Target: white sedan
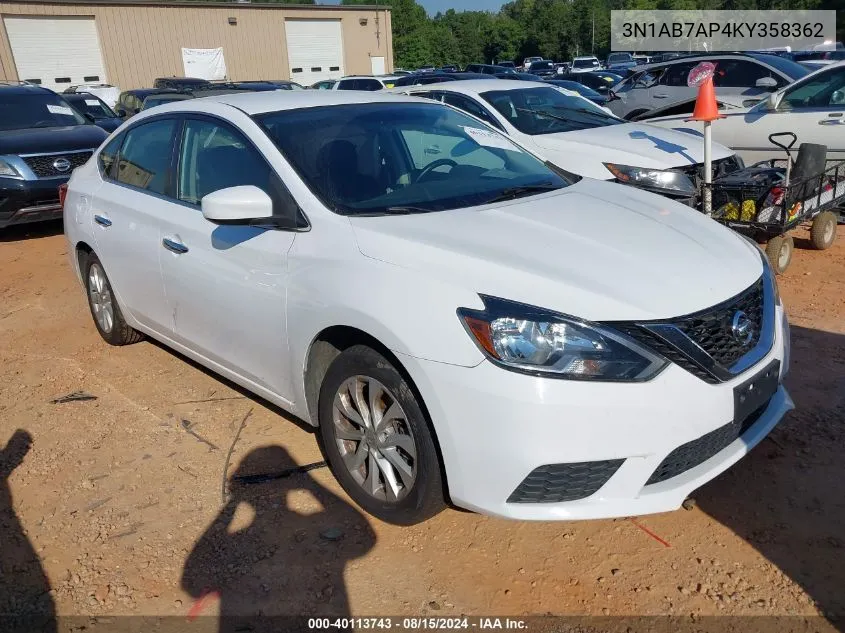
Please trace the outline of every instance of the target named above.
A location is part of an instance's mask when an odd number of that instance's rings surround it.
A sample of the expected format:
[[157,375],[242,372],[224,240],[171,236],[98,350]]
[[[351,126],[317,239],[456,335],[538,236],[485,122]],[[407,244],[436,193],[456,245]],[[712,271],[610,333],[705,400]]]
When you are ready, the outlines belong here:
[[771,271],[757,246],[686,206],[614,184],[562,176],[506,137],[453,108],[418,99],[366,92],[305,92],[226,95],[182,102],[141,113],[122,126],[69,181],[63,205],[69,259],[85,289],[95,325],[105,342],[122,346],[148,335],[319,428],[327,461],[346,492],[372,515],[401,525],[421,521],[440,511],[446,502],[511,519],[575,519],[634,515],[676,509],[693,490],[738,461],[773,428],[793,405],[781,382],[789,362],[788,325]]
[[[703,174],[703,142],[700,137],[643,123],[632,123],[619,118],[575,93],[546,83],[532,82],[507,82],[499,80],[470,80],[397,88],[393,92],[430,98],[441,101],[476,117],[560,168],[579,175],[604,180],[615,180],[692,204],[696,195],[696,179]],[[740,166],[733,151],[715,142],[713,151],[716,173],[731,171]],[[432,137],[429,151],[434,152],[440,144]]]
[[[768,140],[770,133],[793,132],[799,137],[794,150],[801,142],[822,144],[828,146],[828,158],[845,160],[845,62],[838,62],[813,73],[791,84],[750,108],[727,107],[722,111],[726,118],[715,121],[712,125],[713,139],[732,148],[749,164],[763,160],[785,158],[785,153]],[[677,110],[669,114],[654,112],[658,116],[642,119],[653,125],[676,130],[682,128],[697,130],[701,127],[687,121],[694,106],[694,100],[676,104]]]

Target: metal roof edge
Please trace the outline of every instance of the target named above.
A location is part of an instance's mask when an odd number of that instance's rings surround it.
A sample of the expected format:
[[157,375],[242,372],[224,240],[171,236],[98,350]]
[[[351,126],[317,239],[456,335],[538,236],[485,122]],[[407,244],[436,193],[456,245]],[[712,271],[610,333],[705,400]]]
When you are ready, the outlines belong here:
[[245,2],[190,0],[0,0],[2,4],[59,5],[105,6],[141,6],[164,7],[201,7],[210,9],[221,8],[259,9],[276,10],[282,9],[297,10],[330,11],[391,11],[391,6],[374,4],[362,5],[292,4],[268,1]]

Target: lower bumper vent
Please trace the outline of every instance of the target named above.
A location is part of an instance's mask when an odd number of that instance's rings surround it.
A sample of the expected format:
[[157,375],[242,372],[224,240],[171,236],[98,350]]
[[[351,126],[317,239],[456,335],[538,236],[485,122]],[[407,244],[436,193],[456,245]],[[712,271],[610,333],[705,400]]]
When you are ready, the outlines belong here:
[[623,463],[625,459],[546,465],[537,468],[529,474],[508,498],[508,503],[549,503],[570,501],[587,498],[599,490],[615,473]]

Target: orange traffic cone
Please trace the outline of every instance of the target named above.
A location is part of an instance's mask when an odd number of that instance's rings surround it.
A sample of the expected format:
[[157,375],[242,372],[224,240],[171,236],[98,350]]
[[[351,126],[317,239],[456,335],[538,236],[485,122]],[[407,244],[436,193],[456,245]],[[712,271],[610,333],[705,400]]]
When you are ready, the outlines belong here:
[[725,118],[725,115],[719,115],[712,76],[710,76],[700,85],[693,114],[693,116],[685,121],[700,121],[709,122],[721,118]]

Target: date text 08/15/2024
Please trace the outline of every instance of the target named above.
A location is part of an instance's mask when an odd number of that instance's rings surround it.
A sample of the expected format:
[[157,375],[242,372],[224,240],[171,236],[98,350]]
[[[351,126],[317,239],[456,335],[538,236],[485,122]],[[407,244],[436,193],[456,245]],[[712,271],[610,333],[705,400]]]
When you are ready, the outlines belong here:
[[498,617],[405,617],[401,618],[379,617],[368,617],[354,618],[312,618],[308,620],[308,630],[338,630],[356,629],[391,630],[469,630],[473,629],[484,630],[524,630],[528,627],[524,620],[514,618]]

